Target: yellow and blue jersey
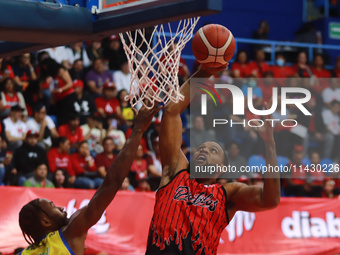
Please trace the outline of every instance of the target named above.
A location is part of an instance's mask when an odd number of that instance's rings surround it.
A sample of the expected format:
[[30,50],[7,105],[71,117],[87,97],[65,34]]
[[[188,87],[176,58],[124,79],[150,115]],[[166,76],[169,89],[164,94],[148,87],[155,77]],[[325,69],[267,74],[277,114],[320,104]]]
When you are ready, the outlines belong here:
[[45,236],[40,242],[38,246],[31,245],[25,249],[19,254],[21,255],[75,255],[75,254],[71,249],[65,239],[61,230],[60,230],[49,233]]

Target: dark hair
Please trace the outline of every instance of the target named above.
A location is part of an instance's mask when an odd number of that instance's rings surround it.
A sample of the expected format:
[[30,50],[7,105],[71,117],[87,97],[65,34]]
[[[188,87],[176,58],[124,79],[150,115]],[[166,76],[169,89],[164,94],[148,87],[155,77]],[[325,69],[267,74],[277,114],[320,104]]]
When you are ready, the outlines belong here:
[[41,165],[45,165],[47,168],[48,170],[48,165],[46,163],[42,162],[37,162],[39,163],[34,164],[34,171],[38,169],[37,168],[41,166]]
[[68,139],[69,138],[65,137],[61,136],[63,137],[58,137],[58,138],[54,140],[54,146],[52,147],[57,147],[58,148],[59,147],[61,143],[65,143]]
[[39,243],[39,239],[42,232],[43,232],[43,228],[40,221],[41,209],[39,203],[39,199],[36,199],[31,201],[21,208],[19,215],[19,224],[26,242],[31,245],[36,245]]
[[68,122],[71,121],[78,119],[80,119],[79,115],[75,113],[73,113],[69,115],[67,119]]
[[38,104],[34,106],[33,112],[36,113],[38,112],[45,107],[46,109],[46,106],[42,104]]
[[223,164],[226,166],[228,166],[229,162],[229,158],[228,153],[223,144],[219,142],[215,142],[220,145],[224,153],[224,157]]
[[42,59],[43,56],[47,54],[48,56],[48,58],[50,58],[49,53],[46,51],[42,51],[37,54],[37,59],[40,65],[41,63],[44,59],[45,59],[47,58]]
[[103,62],[103,58],[95,58],[92,62],[92,67],[93,69],[95,64],[98,60],[99,61]]
[[238,61],[239,56],[241,53],[245,53],[247,58],[246,61],[247,63],[248,61],[248,55],[246,51],[244,50],[239,50],[236,55],[236,61]]
[[[12,84],[15,85],[14,80],[12,78],[8,77],[9,78],[5,78],[0,84],[0,87],[1,91],[5,91],[5,87],[7,82],[10,81],[12,81]],[[14,89],[15,91],[15,88]]]
[[75,63],[79,61],[82,61],[83,63],[83,59],[79,58],[73,61],[75,62],[72,63]]
[[80,147],[84,144],[88,144],[87,140],[83,140],[85,141],[81,141],[78,145],[77,150],[78,154],[79,152]]
[[62,172],[65,177],[65,182],[64,180],[63,187],[65,188],[69,188],[71,186],[69,182],[68,183],[68,178],[69,176],[66,170],[64,169],[56,169],[56,171],[54,173],[52,181],[55,187],[58,188],[56,180],[56,175],[57,171],[62,171]]
[[121,95],[124,91],[127,92],[127,90],[125,89],[121,89],[117,94],[116,99],[117,97],[118,101],[120,101],[120,97]]
[[48,59],[44,59],[41,63],[41,76],[46,78],[46,77],[50,76],[55,77],[58,75],[60,69],[64,67],[53,59],[51,58],[46,58]]
[[[14,251],[14,255],[19,255],[22,250],[23,252],[24,248],[20,247],[16,248]],[[1,254],[1,253],[0,252],[0,254]]]
[[224,145],[218,141],[214,140],[210,141],[205,141],[208,142],[213,142],[217,144],[222,148],[224,155],[223,164],[226,166],[228,166],[229,162],[229,157]]
[[111,140],[114,144],[114,141],[112,137],[107,136],[103,139],[102,144],[103,146],[107,140]]
[[228,148],[229,151],[233,145],[235,145],[239,148],[240,148],[240,144],[239,143],[235,141],[231,141],[227,148]]
[[280,57],[279,56],[284,58],[285,59],[286,59],[285,54],[281,53],[277,53],[275,57],[276,58]]
[[307,64],[308,62],[308,55],[306,51],[301,50],[301,52],[300,50],[297,54],[297,61],[299,56],[302,52],[303,53],[306,55],[307,59]]

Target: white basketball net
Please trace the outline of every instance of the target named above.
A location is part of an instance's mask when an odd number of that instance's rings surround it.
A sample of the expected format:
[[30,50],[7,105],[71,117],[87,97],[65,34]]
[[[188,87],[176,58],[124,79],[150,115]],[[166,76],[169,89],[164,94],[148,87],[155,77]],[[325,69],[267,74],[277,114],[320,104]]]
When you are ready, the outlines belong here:
[[[176,32],[172,34],[170,23],[155,26],[150,38],[146,39],[146,33],[145,29],[140,29],[119,34],[124,47],[125,52],[128,59],[129,68],[131,75],[131,84],[128,99],[133,107],[140,102],[141,102],[149,108],[153,106],[155,102],[164,102],[165,105],[170,101],[177,102],[185,98],[180,94],[178,80],[178,73],[180,61],[180,55],[187,42],[192,38],[193,31],[200,17],[196,17],[190,19],[180,20]],[[169,32],[165,31],[164,26],[167,27]],[[152,102],[146,105],[146,101]]]

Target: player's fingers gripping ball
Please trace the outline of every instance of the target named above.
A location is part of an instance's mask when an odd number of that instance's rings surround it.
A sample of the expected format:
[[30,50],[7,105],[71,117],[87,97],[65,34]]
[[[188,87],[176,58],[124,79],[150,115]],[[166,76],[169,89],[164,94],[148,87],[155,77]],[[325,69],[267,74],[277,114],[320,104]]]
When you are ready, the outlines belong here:
[[192,42],[192,50],[194,55],[198,62],[202,64],[202,69],[203,67],[207,70],[212,69],[222,69],[226,67],[229,61],[232,57],[234,53],[235,49],[235,40],[232,34],[228,29],[221,25],[215,24],[209,24],[199,29],[194,36]]

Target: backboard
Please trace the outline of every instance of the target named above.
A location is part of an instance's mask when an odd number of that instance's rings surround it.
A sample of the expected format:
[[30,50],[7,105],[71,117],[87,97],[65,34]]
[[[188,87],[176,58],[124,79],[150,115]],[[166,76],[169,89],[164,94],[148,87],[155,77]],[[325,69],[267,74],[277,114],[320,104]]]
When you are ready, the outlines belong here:
[[[0,57],[16,55],[35,50],[69,44],[80,41],[96,40],[100,40],[105,37],[122,32],[164,23],[181,20],[181,19],[218,13],[222,10],[222,0],[85,0],[54,0],[54,2],[43,0],[0,0]],[[68,5],[62,3],[69,3]]]

